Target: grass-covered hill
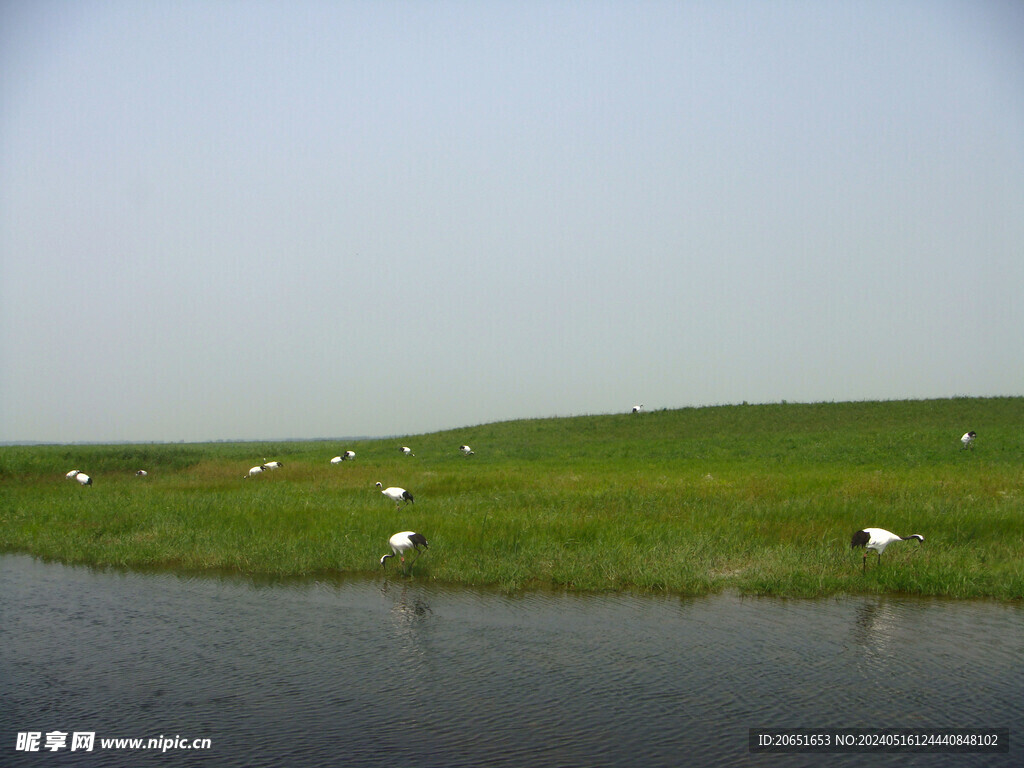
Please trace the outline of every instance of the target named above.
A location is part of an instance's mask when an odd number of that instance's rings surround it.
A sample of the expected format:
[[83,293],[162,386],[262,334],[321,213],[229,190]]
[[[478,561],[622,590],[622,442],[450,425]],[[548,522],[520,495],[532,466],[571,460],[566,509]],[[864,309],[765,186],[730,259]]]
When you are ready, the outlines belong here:
[[[1024,398],[956,398],[947,400],[721,406],[612,415],[520,420],[383,440],[0,447],[0,548],[78,563],[206,569],[289,575],[378,574],[389,534],[402,530],[420,531],[431,547],[403,577],[515,589],[542,585],[585,590],[665,590],[689,595],[730,588],[747,593],[793,595],[880,592],[1014,599],[1024,598]],[[861,554],[850,550],[851,533],[867,525],[923,535],[926,542],[897,542],[863,574]],[[416,501],[399,509],[375,488],[376,481],[409,489]],[[243,481],[248,469],[266,459],[282,461],[283,468]],[[68,469],[82,469],[95,479],[89,488],[63,478]],[[979,434],[973,448],[964,451],[958,438],[969,429]],[[355,460],[332,465],[328,460],[348,448],[356,452]],[[469,443],[476,455],[464,457],[457,448]],[[399,454],[402,444],[413,447],[415,458]]]

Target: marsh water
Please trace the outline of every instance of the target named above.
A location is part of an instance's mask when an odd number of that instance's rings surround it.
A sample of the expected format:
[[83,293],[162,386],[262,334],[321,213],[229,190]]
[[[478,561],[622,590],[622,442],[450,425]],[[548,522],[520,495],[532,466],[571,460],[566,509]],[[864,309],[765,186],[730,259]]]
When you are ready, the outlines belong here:
[[[1018,604],[875,597],[787,600],[720,595],[696,599],[642,595],[514,594],[437,586],[406,578],[275,581],[69,567],[14,554],[0,557],[0,765],[432,766],[907,765],[1021,765],[1024,748],[1024,607]],[[751,728],[1008,728],[1010,752],[994,754],[752,754],[747,745]],[[167,752],[100,742],[112,738],[162,738]],[[75,733],[94,735],[93,749],[71,748]],[[66,745],[47,750],[47,733],[68,733]],[[39,733],[38,751],[30,751],[32,733]]]

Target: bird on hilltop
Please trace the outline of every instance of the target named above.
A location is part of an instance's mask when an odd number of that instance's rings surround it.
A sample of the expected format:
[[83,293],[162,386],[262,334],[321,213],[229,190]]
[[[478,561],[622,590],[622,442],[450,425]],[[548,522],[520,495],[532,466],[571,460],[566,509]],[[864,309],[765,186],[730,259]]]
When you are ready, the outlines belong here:
[[474,455],[474,451],[467,445],[461,445],[460,450],[463,454],[468,456],[470,455]]
[[638,405],[634,405],[632,408],[632,413],[636,414],[637,413],[641,412],[644,407],[643,403]]
[[881,555],[892,542],[916,539],[923,543],[924,537],[919,534],[912,534],[908,536],[900,536],[884,529],[869,527],[858,531],[853,534],[851,541],[851,548],[864,547],[863,568],[866,573],[866,563],[869,551],[877,551],[879,564]]
[[405,560],[404,553],[413,550],[417,553],[410,564],[410,568],[413,565],[422,550],[419,548],[428,549],[427,541],[422,534],[410,531],[403,531],[390,536],[389,543],[392,553],[383,555],[380,560],[381,567],[386,567],[386,560],[391,557],[399,556],[400,562],[404,564]]
[[376,482],[376,487],[381,489],[381,493],[396,503],[396,507],[400,505],[403,501],[407,503],[414,502],[413,496],[405,489],[398,487],[392,487],[384,488],[381,482]]
[[407,456],[415,456],[415,455],[410,448],[406,446],[402,446],[400,449],[401,453]]

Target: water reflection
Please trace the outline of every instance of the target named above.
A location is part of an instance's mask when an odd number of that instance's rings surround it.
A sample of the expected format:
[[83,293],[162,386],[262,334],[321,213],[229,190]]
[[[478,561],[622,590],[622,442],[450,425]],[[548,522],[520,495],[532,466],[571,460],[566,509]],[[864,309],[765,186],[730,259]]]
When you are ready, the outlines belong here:
[[407,584],[396,585],[384,580],[379,592],[391,603],[390,613],[396,624],[406,630],[423,621],[430,615],[431,609],[418,591],[411,591]]
[[[84,728],[108,735],[147,736],[169,732],[214,739],[212,754],[174,755],[173,765],[377,765],[610,766],[701,764],[822,765],[822,757],[747,754],[748,728],[952,725],[1009,726],[1019,739],[1024,730],[1019,700],[1024,684],[1024,609],[1019,605],[877,598],[782,600],[720,596],[704,599],[622,595],[516,594],[440,588],[412,579],[263,581],[67,568],[17,556],[0,558],[0,764],[39,765],[39,756],[12,751],[17,731]],[[843,758],[854,765],[1019,765],[1020,751],[1005,756],[879,755]],[[156,756],[136,752],[128,756],[106,755],[107,764],[156,765]],[[68,753],[61,764],[93,764]]]
[[395,583],[385,580],[380,588],[380,593],[390,607],[388,612],[389,628],[400,641],[398,647],[401,654],[400,671],[395,674],[406,682],[411,682],[414,676],[423,673],[424,663],[431,651],[426,625],[433,614],[420,590],[411,589],[407,583]]
[[853,638],[856,645],[863,649],[869,658],[883,663],[894,657],[890,647],[894,639],[898,611],[894,606],[884,601],[866,600],[857,607],[853,633]]

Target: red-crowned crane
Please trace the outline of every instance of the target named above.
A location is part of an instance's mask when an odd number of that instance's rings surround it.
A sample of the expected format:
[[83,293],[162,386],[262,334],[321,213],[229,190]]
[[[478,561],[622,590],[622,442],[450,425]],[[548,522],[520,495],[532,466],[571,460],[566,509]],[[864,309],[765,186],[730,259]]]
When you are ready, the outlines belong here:
[[249,469],[247,475],[243,476],[243,480],[257,476],[265,471],[263,466],[257,465]]
[[400,560],[404,565],[405,559],[404,554],[410,550],[414,550],[416,555],[410,564],[410,568],[414,563],[422,550],[428,548],[427,540],[422,534],[410,531],[403,531],[390,536],[389,543],[392,553],[383,555],[380,560],[382,567],[386,567],[386,560],[391,557],[400,556]]
[[384,488],[381,482],[377,482],[376,487],[381,489],[381,493],[396,503],[398,507],[403,501],[407,503],[414,502],[413,496],[405,489],[398,487],[392,487]]
[[474,451],[467,445],[461,445],[459,450],[466,456],[474,455]]
[[632,408],[632,413],[636,414],[637,413],[641,412],[644,407],[643,403],[638,405],[634,405]]
[[264,470],[275,470],[280,468],[283,466],[282,462],[278,461],[267,462],[265,458],[262,466]]
[[74,469],[66,473],[65,477],[70,480],[75,479],[78,474],[80,470]]
[[884,529],[869,527],[858,531],[853,534],[851,541],[851,548],[864,547],[863,568],[866,573],[866,563],[869,551],[876,551],[880,562],[881,555],[890,544],[897,541],[916,539],[923,543],[924,537],[919,534],[912,534],[908,536],[900,536]]
[[406,446],[401,446],[400,450],[403,455],[411,457],[415,455],[410,448]]
[[91,477],[86,474],[82,472],[78,472],[74,478],[77,482],[83,486],[91,486],[93,482]]
[[961,437],[962,448],[966,449],[972,447],[974,441],[976,437],[976,432],[970,431],[966,433]]

